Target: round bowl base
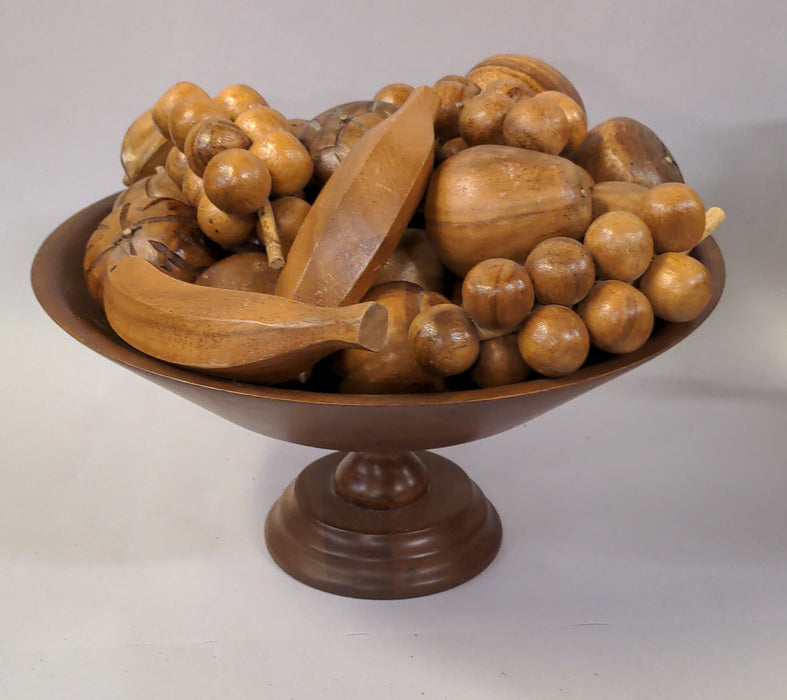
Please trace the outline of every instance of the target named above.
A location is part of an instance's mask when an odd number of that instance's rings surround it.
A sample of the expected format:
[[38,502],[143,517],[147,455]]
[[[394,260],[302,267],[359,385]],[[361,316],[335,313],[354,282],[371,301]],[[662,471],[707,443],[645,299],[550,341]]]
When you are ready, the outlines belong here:
[[475,483],[452,461],[430,452],[405,453],[403,459],[419,459],[424,465],[428,486],[420,497],[404,505],[384,509],[364,506],[351,502],[337,493],[335,471],[348,453],[337,452],[312,462],[288,487],[269,513],[265,527],[266,542],[273,559],[291,576],[315,588],[350,597],[378,599],[408,598],[439,592],[463,583],[487,567],[499,550],[503,531],[498,514]]

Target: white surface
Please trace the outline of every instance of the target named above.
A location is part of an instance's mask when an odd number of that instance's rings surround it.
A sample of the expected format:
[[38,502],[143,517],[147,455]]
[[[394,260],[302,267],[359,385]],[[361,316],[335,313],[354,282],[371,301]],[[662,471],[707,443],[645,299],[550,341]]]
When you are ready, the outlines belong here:
[[[3,88],[0,137],[2,336],[0,357],[0,695],[4,698],[367,698],[784,698],[787,675],[787,301],[785,50],[785,5],[778,3],[652,3],[627,9],[619,3],[329,3],[103,3],[12,0],[0,6]],[[464,72],[487,55],[511,51],[540,56],[564,71],[581,90],[593,123],[619,113],[650,124],[672,148],[688,180],[709,204],[723,205],[730,217],[718,235],[728,266],[728,285],[718,311],[691,339],[655,361],[514,431],[440,452],[462,464],[497,506],[505,525],[502,551],[486,573],[457,589],[427,598],[394,602],[353,601],[311,590],[280,573],[264,549],[260,530],[266,511],[302,466],[322,452],[266,439],[223,421],[90,352],[58,329],[36,305],[28,281],[31,258],[44,237],[70,213],[120,187],[119,143],[127,124],[175,80],[190,79],[215,92],[228,82],[249,82],[287,115],[308,117],[337,102],[368,97],[387,81],[430,82],[447,73]]]

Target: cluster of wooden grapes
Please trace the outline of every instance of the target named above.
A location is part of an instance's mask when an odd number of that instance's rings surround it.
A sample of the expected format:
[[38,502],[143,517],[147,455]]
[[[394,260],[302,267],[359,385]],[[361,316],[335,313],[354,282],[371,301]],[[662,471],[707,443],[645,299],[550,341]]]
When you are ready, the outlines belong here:
[[[481,144],[505,144],[553,154],[574,150],[580,145],[587,132],[587,121],[582,105],[566,93],[555,90],[546,90],[536,93],[520,80],[505,76],[491,80],[482,88],[467,76],[447,75],[433,85],[442,101],[435,125],[435,132],[440,145],[436,160],[440,162],[462,149]],[[401,104],[412,91],[412,86],[402,83],[393,83],[382,88],[375,96],[375,100]]]
[[247,85],[237,84],[226,87],[212,99],[201,87],[189,82],[179,82],[168,89],[152,108],[151,117],[156,127],[172,143],[165,164],[166,172],[196,210],[198,223],[205,235],[223,247],[230,248],[249,242],[256,236],[265,244],[271,268],[281,267],[284,261],[283,255],[310,207],[301,195],[312,176],[313,168],[309,153],[294,133],[298,127],[269,105],[257,91]]
[[[664,252],[653,258],[654,240],[646,223],[634,213],[614,209],[596,217],[581,241],[567,237],[552,237],[538,244],[521,264],[506,258],[487,259],[473,266],[457,286],[452,303],[437,304],[418,313],[408,329],[409,342],[421,367],[444,378],[470,371],[474,383],[485,388],[524,381],[532,369],[546,377],[569,376],[586,362],[592,346],[607,353],[620,354],[636,351],[650,338],[656,318],[674,322],[688,321],[700,314],[710,300],[712,281],[709,272],[701,262],[683,252]],[[676,186],[664,184],[654,197],[665,195]]]

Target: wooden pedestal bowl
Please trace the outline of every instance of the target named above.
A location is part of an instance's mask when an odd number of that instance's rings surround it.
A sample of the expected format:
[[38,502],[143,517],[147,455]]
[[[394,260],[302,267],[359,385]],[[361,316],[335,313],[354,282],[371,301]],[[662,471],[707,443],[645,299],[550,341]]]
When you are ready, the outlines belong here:
[[32,266],[32,283],[39,302],[58,325],[91,349],[222,417],[258,433],[289,442],[335,451],[307,466],[274,505],[265,524],[266,541],[273,559],[292,576],[314,587],[342,595],[367,598],[405,598],[433,593],[458,585],[482,571],[498,553],[502,529],[496,511],[473,481],[455,463],[426,450],[469,442],[511,429],[641,364],[686,338],[708,317],[720,298],[725,278],[724,264],[718,245],[709,237],[696,250],[696,256],[712,271],[713,297],[702,315],[690,323],[658,324],[651,338],[638,351],[622,356],[603,356],[566,378],[533,380],[500,388],[411,395],[348,395],[261,386],[214,378],[178,368],[141,354],[120,340],[108,325],[98,304],[89,296],[82,277],[81,263],[87,238],[110,209],[114,195],[85,208],[59,226],[42,245]]

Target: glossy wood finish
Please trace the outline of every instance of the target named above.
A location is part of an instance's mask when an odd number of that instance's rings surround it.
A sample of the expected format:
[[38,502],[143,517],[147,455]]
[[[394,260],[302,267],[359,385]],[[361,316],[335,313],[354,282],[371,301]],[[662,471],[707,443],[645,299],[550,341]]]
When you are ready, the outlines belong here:
[[569,157],[588,172],[596,182],[613,181],[624,181],[636,183],[648,187],[654,187],[665,182],[683,182],[683,176],[674,158],[667,147],[649,127],[629,117],[613,117],[602,122],[591,129],[579,147]]
[[379,270],[397,246],[425,191],[434,161],[434,116],[439,106],[439,99],[434,89],[423,86],[414,90],[405,104],[389,117],[364,134],[321,189],[296,236],[277,284],[276,293],[295,300],[322,306],[338,306],[358,302],[372,285]]
[[509,258],[521,263],[538,243],[552,236],[580,237],[589,224],[592,210],[590,192],[592,181],[583,170],[562,157],[504,145],[479,145],[461,151],[438,167],[430,180],[424,203],[424,215],[429,238],[443,264],[459,276],[463,276],[475,265],[485,259],[496,257]]
[[309,370],[321,359],[343,348],[381,349],[386,339],[388,315],[383,306],[372,302],[336,308],[317,307],[270,294],[214,288],[176,280],[139,256],[128,255],[115,261],[108,271],[103,300],[106,317],[115,332],[129,344],[148,355],[175,364],[236,379],[261,383],[280,383],[298,378],[301,373]]
[[403,461],[419,459],[425,466],[430,487],[420,497],[403,506],[384,509],[363,507],[350,502],[336,492],[334,473],[345,457],[342,453],[334,453],[312,463],[286,490],[269,514],[265,529],[268,548],[275,561],[292,576],[314,587],[347,596],[380,599],[413,597],[438,592],[457,585],[475,576],[493,560],[499,548],[502,535],[501,523],[497,513],[478,488],[456,464],[436,454],[426,452],[400,456]]
[[[50,316],[74,338],[107,358],[226,419],[264,435],[292,442],[333,450],[396,454],[469,442],[513,428],[641,364],[686,338],[707,318],[720,298],[724,283],[724,266],[721,254],[712,238],[706,239],[695,252],[713,276],[713,295],[704,312],[692,322],[679,324],[657,323],[653,336],[636,352],[621,356],[604,356],[570,376],[557,379],[539,378],[517,384],[477,390],[405,395],[360,395],[324,393],[260,386],[202,375],[144,356],[120,340],[109,326],[98,303],[91,298],[82,279],[82,258],[87,238],[110,209],[115,194],[79,212],[55,230],[40,249],[33,264],[32,279],[37,298]],[[388,539],[363,535],[346,563],[345,571],[353,572],[354,584],[339,583],[331,589],[347,595],[368,595],[368,577],[389,578],[392,569],[400,572],[395,592],[388,595],[398,597],[433,592],[482,570],[497,546],[486,545],[486,553],[468,570],[461,561],[468,548],[454,544],[454,563],[452,576],[443,576],[441,587],[432,582],[427,571],[412,579],[402,562],[374,571],[357,558],[371,546],[379,560],[392,557],[393,543],[402,541],[397,533],[413,529],[406,521],[421,508],[419,499],[404,507],[387,510],[354,507],[362,522],[377,522],[372,534],[401,523]],[[323,494],[311,502],[324,503],[333,498],[333,471],[342,457],[331,455],[312,470]],[[303,554],[305,572],[323,571],[323,581],[339,577],[331,567],[342,557],[316,563],[312,554]],[[447,475],[446,493],[474,491],[455,469],[440,466]],[[473,498],[476,523],[480,512],[486,513],[484,529],[494,530],[492,512],[479,492]],[[419,455],[426,465],[431,485],[437,482],[428,465],[443,462]],[[292,510],[296,486],[278,508]],[[430,515],[414,529],[435,527],[435,514]],[[336,506],[348,510],[352,504],[343,499]],[[453,529],[443,527],[446,536],[456,537]],[[325,530],[325,525],[309,523],[310,527]],[[353,539],[352,527],[342,536]]]

